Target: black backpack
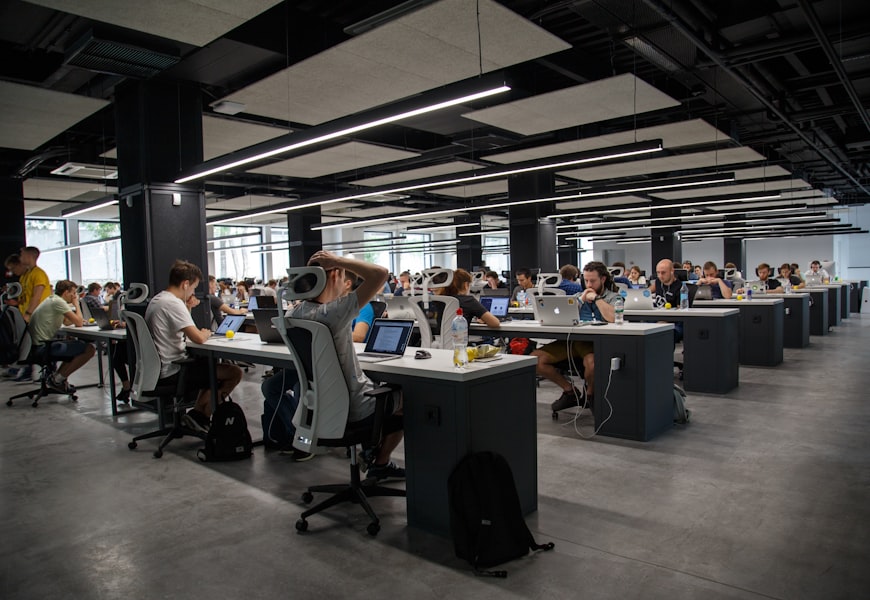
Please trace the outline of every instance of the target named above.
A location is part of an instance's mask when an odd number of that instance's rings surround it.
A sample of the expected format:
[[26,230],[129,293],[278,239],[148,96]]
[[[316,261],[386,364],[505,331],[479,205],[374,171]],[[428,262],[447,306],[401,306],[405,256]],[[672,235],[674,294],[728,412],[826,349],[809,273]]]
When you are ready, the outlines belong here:
[[14,315],[11,311],[18,311],[18,307],[12,307],[7,305],[2,308],[2,313],[0,313],[0,364],[7,365],[15,364],[19,359],[21,337],[16,330]]
[[466,456],[454,469],[448,480],[448,487],[451,531],[457,556],[469,561],[477,574],[499,577],[507,577],[507,571],[489,571],[481,570],[527,555],[530,550],[549,550],[554,547],[554,543],[539,545],[535,541],[523,518],[520,503],[511,469],[504,457],[492,452],[480,452]]
[[244,413],[240,406],[228,398],[223,402],[218,404],[212,416],[212,423],[205,440],[205,447],[199,450],[197,454],[201,461],[227,461],[243,459],[251,456],[253,444]]

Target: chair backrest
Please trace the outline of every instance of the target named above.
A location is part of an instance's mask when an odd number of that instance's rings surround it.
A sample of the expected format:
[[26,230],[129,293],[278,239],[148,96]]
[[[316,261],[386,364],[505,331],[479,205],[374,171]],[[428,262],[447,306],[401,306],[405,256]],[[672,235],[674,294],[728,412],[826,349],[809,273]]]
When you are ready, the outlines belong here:
[[457,311],[460,307],[459,302],[454,296],[431,296],[429,300],[431,304],[441,304],[441,309],[437,311],[440,316],[440,329],[432,337],[431,347],[438,348],[448,348],[451,337],[451,325]]
[[121,312],[121,317],[126,322],[128,337],[132,338],[135,355],[135,374],[132,384],[132,389],[137,396],[145,395],[155,389],[160,378],[161,361],[149,329],[144,318],[137,313],[125,310]]
[[526,290],[527,294],[534,296],[559,295],[566,295],[565,290],[558,288],[552,288],[546,287],[542,289],[535,288],[531,288]]
[[273,322],[289,350],[299,379],[299,402],[293,421],[296,431],[293,447],[310,453],[320,439],[339,439],[344,437],[349,411],[349,394],[345,376],[336,377],[342,370],[335,347],[333,334],[325,324],[310,320],[287,317],[275,317]]
[[374,315],[374,318],[381,318],[383,315],[387,307],[387,303],[382,301],[373,300],[369,302],[372,307]]
[[420,306],[418,297],[410,296],[395,296],[387,300],[387,311],[391,318],[402,319],[411,319],[416,320],[421,337],[420,344],[422,348],[432,348],[432,331],[425,313]]

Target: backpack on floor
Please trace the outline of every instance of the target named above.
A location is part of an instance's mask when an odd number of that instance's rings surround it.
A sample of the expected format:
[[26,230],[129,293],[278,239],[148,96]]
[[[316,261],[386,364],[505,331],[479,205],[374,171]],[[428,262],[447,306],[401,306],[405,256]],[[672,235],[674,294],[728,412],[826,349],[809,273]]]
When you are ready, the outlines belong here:
[[223,402],[218,404],[212,416],[212,423],[205,440],[205,447],[196,452],[198,457],[201,461],[227,461],[243,459],[251,456],[253,444],[244,413],[240,406],[228,398]]
[[451,531],[457,556],[468,561],[479,575],[506,577],[507,571],[491,571],[481,570],[527,555],[530,550],[549,550],[555,547],[553,543],[539,545],[535,541],[523,518],[521,507],[510,466],[502,456],[492,452],[479,452],[467,456],[459,462],[448,479],[448,488]]
[[690,419],[691,411],[685,407],[686,394],[684,390],[675,384],[673,387],[674,402],[673,421],[677,424],[687,424]]

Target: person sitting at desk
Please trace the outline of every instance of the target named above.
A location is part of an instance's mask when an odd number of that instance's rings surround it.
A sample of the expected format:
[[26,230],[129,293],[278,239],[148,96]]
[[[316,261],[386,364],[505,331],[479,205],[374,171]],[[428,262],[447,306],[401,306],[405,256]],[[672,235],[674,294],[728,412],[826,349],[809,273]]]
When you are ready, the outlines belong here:
[[715,263],[711,261],[707,261],[703,267],[703,277],[698,279],[698,285],[706,284],[710,286],[712,299],[730,299],[732,296],[731,282],[718,277],[718,269]]
[[249,292],[247,284],[244,280],[241,280],[236,283],[236,301],[239,303],[246,303],[249,298]]
[[[470,324],[474,317],[491,328],[500,328],[500,321],[493,315],[473,296],[469,294],[472,278],[470,273],[461,268],[454,271],[452,282],[446,288],[438,288],[437,294],[456,298],[466,320]],[[454,315],[443,315],[437,320],[439,329],[441,319],[446,318],[453,319]]]
[[[364,392],[374,388],[374,384],[363,372],[356,357],[350,327],[353,318],[380,292],[389,272],[381,266],[355,259],[337,256],[322,250],[315,253],[308,261],[309,266],[321,266],[327,273],[327,285],[316,299],[303,301],[286,312],[288,317],[313,320],[327,325],[333,333],[337,355],[347,384],[350,398],[348,422],[357,425],[374,419],[375,399],[365,397]],[[387,479],[405,479],[405,470],[397,466],[391,459],[392,453],[403,437],[401,413],[397,411],[386,419],[383,425],[383,437],[380,447],[374,450],[371,457],[367,457],[367,478],[379,481]],[[345,294],[345,270],[351,270],[363,279],[358,288]]]
[[646,279],[641,273],[641,269],[637,265],[633,265],[629,271],[628,276],[629,284],[634,287],[637,288],[641,286],[647,285]]
[[[554,341],[530,353],[538,358],[537,373],[562,388],[562,395],[550,405],[553,413],[578,404],[578,400],[583,395],[560,372],[555,365],[566,361],[570,355],[573,361],[582,360],[586,388],[585,392],[591,408],[594,391],[594,356],[592,343],[587,341],[573,341],[569,343],[561,341]],[[583,275],[586,288],[579,297],[581,304],[579,315],[581,321],[598,320],[613,323],[615,315],[614,303],[620,296],[616,292],[608,267],[599,261],[593,261],[584,266]]]
[[278,283],[276,279],[269,279],[266,283],[262,290],[262,294],[265,296],[269,296],[277,298],[277,283]]
[[[374,311],[370,301],[361,308],[351,324],[353,343],[365,343],[375,318]],[[362,282],[356,274],[349,270],[345,270],[344,289],[343,296],[358,288]]]
[[[771,278],[771,269],[769,264],[765,263],[760,263],[756,269],[756,273],[759,282],[763,284],[764,289],[773,291],[781,289],[781,283],[776,279]],[[738,293],[745,293],[746,289],[744,287],[737,290]]]
[[109,306],[103,304],[101,295],[102,287],[99,283],[93,282],[88,285],[87,292],[83,299],[85,303],[92,312],[99,310],[102,310],[108,313]]
[[224,314],[235,315],[244,315],[248,312],[246,308],[235,309],[225,304],[221,297],[217,295],[218,287],[216,277],[210,275],[208,287],[208,300],[213,319],[216,325],[220,325],[224,318]]
[[502,289],[508,287],[504,282],[500,280],[498,273],[490,270],[486,272],[485,277],[487,282],[487,286],[492,289]]
[[[673,261],[669,259],[661,259],[656,266],[656,276],[649,288],[650,295],[662,299],[656,304],[663,306],[669,303],[671,307],[680,307],[680,293],[683,282],[677,279],[675,275]],[[681,341],[683,337],[683,321],[674,323],[674,341],[677,342]]]
[[402,296],[409,293],[411,289],[411,275],[409,271],[404,271],[399,275],[398,279],[398,283],[394,291],[394,296]]
[[512,303],[517,301],[517,296],[520,291],[527,291],[535,285],[531,277],[531,272],[529,268],[522,267],[516,270],[515,274],[518,284],[512,291],[511,300]]
[[[170,270],[168,287],[154,296],[147,307],[145,320],[151,334],[161,362],[160,378],[157,387],[173,385],[178,379],[181,367],[173,362],[186,357],[185,337],[192,342],[202,344],[210,338],[211,329],[197,329],[189,310],[198,305],[200,301],[193,295],[202,278],[202,273],[199,267],[187,261],[177,260]],[[196,393],[195,405],[182,418],[184,425],[198,432],[207,432],[210,426],[211,405],[210,394],[209,359],[199,355],[193,364],[187,365],[185,373],[185,395]],[[219,401],[223,401],[241,381],[243,371],[237,366],[226,363],[219,363],[215,365]]]
[[822,268],[819,260],[812,260],[810,268],[811,269],[808,275],[821,277],[822,282],[830,281],[830,275],[826,270]]
[[791,266],[791,271],[792,275],[798,278],[805,286],[805,282],[803,277],[800,271],[799,265],[796,263],[791,263],[790,268]]
[[[122,390],[116,394],[114,401],[124,403],[128,402],[131,391],[131,383],[127,367],[128,358],[126,340],[118,343],[109,344],[108,351],[112,351],[112,360],[113,368],[122,384]],[[83,299],[92,313],[101,310],[109,313],[110,306],[102,304],[102,298],[100,294],[102,287],[99,283],[93,282],[87,287],[87,292]],[[125,324],[115,319],[112,323],[115,327],[124,327]]]
[[54,391],[67,394],[75,392],[75,388],[68,383],[68,377],[91,359],[95,353],[94,346],[79,340],[60,340],[55,338],[62,325],[71,325],[81,328],[84,324],[81,314],[81,309],[77,291],[77,284],[68,280],[60,280],[55,286],[55,294],[49,297],[38,305],[31,316],[29,327],[35,347],[33,353],[45,352],[46,345],[50,345],[50,355],[54,359],[63,361],[60,367],[51,377],[49,385]]
[[788,263],[784,263],[779,267],[780,275],[779,279],[782,281],[788,281],[793,289],[799,289],[805,287],[805,284],[801,278],[792,274],[791,265]]
[[698,279],[698,274],[696,274],[693,265],[691,261],[687,260],[682,263],[682,268],[687,271],[687,276],[689,281],[693,281]]
[[703,277],[703,271],[701,265],[694,265],[692,274],[691,272],[688,280],[692,280],[696,281]]
[[580,272],[578,268],[571,264],[566,264],[561,267],[559,271],[562,278],[558,288],[565,291],[566,295],[573,295],[581,293],[583,290],[583,286],[576,281],[580,276]]

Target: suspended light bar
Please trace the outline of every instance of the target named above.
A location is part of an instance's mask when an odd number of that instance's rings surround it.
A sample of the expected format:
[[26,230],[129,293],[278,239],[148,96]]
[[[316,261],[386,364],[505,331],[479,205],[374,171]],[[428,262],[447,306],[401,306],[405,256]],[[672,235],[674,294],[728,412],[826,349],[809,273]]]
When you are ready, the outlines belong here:
[[113,196],[108,196],[84,203],[80,204],[75,207],[65,209],[61,212],[61,216],[65,218],[71,218],[105,207],[118,204],[119,202],[117,197]]

